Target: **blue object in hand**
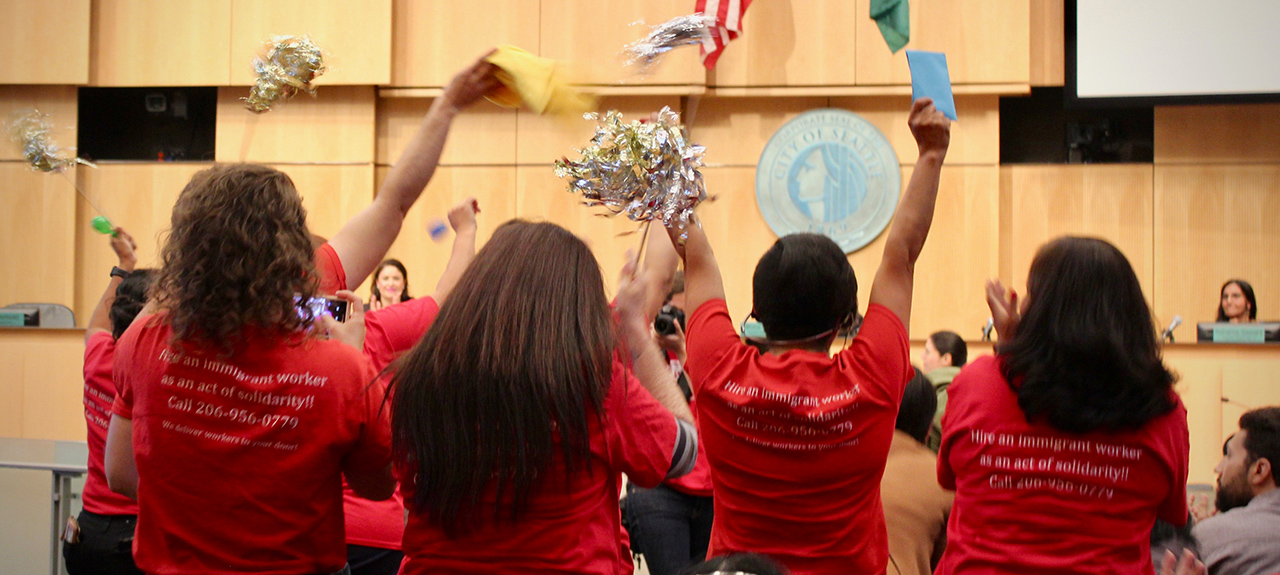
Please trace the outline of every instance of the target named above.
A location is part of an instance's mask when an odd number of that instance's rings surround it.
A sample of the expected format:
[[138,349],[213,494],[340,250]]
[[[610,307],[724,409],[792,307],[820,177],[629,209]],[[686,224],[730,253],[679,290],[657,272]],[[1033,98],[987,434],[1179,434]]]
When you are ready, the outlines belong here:
[[905,50],[912,77],[912,100],[926,97],[931,98],[936,109],[953,121],[958,121],[945,53],[936,52]]

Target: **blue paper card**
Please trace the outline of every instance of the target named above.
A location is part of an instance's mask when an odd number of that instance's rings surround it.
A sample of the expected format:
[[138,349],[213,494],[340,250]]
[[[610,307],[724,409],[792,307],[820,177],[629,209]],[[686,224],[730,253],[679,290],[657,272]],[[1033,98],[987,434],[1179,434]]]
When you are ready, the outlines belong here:
[[948,118],[954,121],[958,121],[947,65],[945,53],[913,50],[905,50],[912,77],[912,100],[928,97],[933,99],[934,106]]

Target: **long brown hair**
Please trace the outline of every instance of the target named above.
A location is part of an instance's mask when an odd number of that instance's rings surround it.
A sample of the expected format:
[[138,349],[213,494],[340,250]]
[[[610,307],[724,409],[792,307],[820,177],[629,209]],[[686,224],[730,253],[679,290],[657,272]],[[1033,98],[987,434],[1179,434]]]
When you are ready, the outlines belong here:
[[305,305],[300,313],[296,301],[313,297],[318,287],[305,210],[289,176],[270,167],[248,164],[215,165],[194,175],[177,200],[172,214],[170,234],[161,251],[162,265],[154,286],[158,306],[167,310],[175,342],[197,341],[229,355],[235,353],[243,341],[245,327],[254,327],[285,336],[309,326],[314,319]]
[[598,264],[588,247],[573,234],[553,224],[514,220],[498,228],[464,273],[426,335],[400,362],[393,378],[393,443],[397,456],[408,464],[417,480],[411,504],[453,537],[478,523],[483,495],[492,483],[500,500],[510,497],[510,507],[494,506],[494,519],[518,520],[554,460],[557,440],[568,472],[589,472],[589,413],[599,414],[610,382],[616,335]]
[[1034,258],[1028,274],[1026,308],[1012,341],[998,344],[995,351],[1004,358],[1003,375],[1018,396],[1018,403],[1029,421],[1042,418],[1059,430],[1074,433],[1135,429],[1175,408],[1172,390],[1176,377],[1164,366],[1153,320],[1137,277],[1126,257],[1115,246],[1099,238],[1063,237],[1044,245]]

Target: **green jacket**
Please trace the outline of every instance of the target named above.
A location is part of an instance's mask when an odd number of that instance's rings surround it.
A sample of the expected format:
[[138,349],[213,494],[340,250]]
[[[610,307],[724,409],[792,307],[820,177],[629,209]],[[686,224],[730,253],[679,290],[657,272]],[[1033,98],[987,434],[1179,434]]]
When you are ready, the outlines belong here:
[[939,449],[941,438],[941,423],[947,402],[947,389],[961,368],[948,366],[933,370],[925,375],[933,385],[937,396],[937,406],[931,428],[926,441],[927,446],[936,453]]

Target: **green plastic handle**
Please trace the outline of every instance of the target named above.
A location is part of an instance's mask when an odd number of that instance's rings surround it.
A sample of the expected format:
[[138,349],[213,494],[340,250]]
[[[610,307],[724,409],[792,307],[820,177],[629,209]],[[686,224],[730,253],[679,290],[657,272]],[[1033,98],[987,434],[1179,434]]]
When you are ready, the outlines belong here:
[[96,216],[91,222],[93,229],[100,234],[110,234],[114,237],[116,234],[114,226],[104,216]]

